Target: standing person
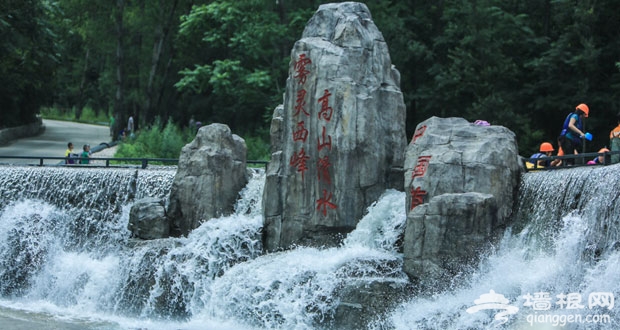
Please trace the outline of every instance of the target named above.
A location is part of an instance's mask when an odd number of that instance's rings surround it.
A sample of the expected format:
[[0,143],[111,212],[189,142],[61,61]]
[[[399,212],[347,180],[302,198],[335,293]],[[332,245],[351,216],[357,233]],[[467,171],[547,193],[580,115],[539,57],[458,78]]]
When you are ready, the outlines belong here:
[[189,128],[190,132],[194,132],[195,130],[196,125],[196,121],[194,115],[192,115],[189,121]]
[[[575,111],[569,114],[565,119],[562,130],[558,139],[561,147],[565,154],[569,155],[575,153],[582,144],[582,139],[587,135],[583,130],[583,120],[589,116],[589,108],[586,104],[582,103],[576,107]],[[566,159],[567,165],[574,165],[574,158]]]
[[128,120],[127,129],[127,135],[131,137],[135,136],[134,135],[134,116],[132,115],[131,114]]
[[113,140],[114,136],[114,127],[115,119],[113,115],[111,116],[110,117],[110,122],[109,126],[110,132],[110,136]]
[[83,151],[81,154],[80,160],[80,164],[89,164],[90,150],[90,146],[88,145],[84,145],[83,147]]
[[[613,129],[610,133],[610,145],[611,151],[616,152],[620,152],[620,111],[616,116],[617,118],[618,126]],[[611,163],[614,164],[619,162],[620,160],[620,154],[612,154],[611,157]]]

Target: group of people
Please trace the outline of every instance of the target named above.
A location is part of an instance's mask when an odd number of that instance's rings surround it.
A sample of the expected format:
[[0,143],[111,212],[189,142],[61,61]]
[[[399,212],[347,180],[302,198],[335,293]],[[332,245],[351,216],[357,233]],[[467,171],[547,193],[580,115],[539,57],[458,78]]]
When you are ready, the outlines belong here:
[[[129,119],[128,117],[128,122],[126,127],[119,132],[118,140],[125,141],[127,137],[134,138],[135,138],[135,130],[134,115],[130,115]],[[113,118],[112,120],[111,118],[111,124],[112,122]]]
[[[578,154],[578,149],[582,146],[583,140],[592,140],[592,135],[584,130],[584,121],[589,115],[589,108],[584,102],[576,106],[575,111],[571,112],[566,118],[563,124],[562,129],[558,138],[558,151],[557,156]],[[528,163],[528,168],[550,167],[564,165],[574,165],[576,158],[559,158],[551,159],[555,150],[552,143],[548,142],[544,142],[540,144],[539,152],[531,156]],[[610,133],[610,140],[611,150],[620,151],[620,112],[617,115],[617,125]],[[611,151],[605,146],[598,151],[598,156],[586,163],[589,165],[604,164],[605,160],[605,154]],[[612,155],[612,163],[618,162],[618,155]]]
[[65,164],[89,164],[90,160],[89,159],[91,154],[90,149],[90,145],[86,144],[83,147],[83,151],[79,154],[73,152],[74,146],[70,141],[67,146],[68,148],[65,152]]

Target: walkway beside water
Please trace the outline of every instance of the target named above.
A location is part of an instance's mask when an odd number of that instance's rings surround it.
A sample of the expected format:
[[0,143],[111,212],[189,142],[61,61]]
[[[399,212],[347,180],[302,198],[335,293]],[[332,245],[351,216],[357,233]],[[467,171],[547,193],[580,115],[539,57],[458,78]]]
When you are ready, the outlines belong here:
[[[31,156],[54,157],[63,157],[66,150],[68,142],[72,142],[74,146],[74,153],[81,153],[84,144],[90,144],[92,148],[102,143],[109,143],[111,139],[109,135],[109,127],[107,126],[78,123],[53,120],[42,120],[45,127],[45,132],[37,136],[18,139],[0,147],[0,155],[5,156]],[[34,162],[31,160],[23,159],[11,159],[10,162],[14,164],[29,164]],[[58,159],[47,159],[44,164],[51,165],[59,163]]]

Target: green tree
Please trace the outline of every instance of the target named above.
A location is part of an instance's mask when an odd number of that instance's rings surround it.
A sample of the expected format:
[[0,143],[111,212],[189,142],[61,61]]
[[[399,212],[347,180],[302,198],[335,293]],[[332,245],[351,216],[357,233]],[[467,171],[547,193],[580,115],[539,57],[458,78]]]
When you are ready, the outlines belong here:
[[281,100],[288,67],[288,57],[295,38],[288,26],[299,28],[298,13],[297,9],[284,13],[283,3],[263,0],[246,0],[244,1],[216,1],[200,6],[195,6],[189,15],[182,17],[179,40],[179,49],[190,50],[184,56],[189,59],[201,58],[199,62],[187,60],[194,66],[181,71],[182,77],[176,85],[185,98],[201,100],[195,103],[199,108],[191,108],[190,112],[202,121],[227,123],[235,131],[255,131],[267,125],[264,119]]
[[27,0],[13,0],[0,3],[0,64],[0,124],[0,128],[16,126],[35,121],[39,108],[51,99],[52,82],[58,62],[58,49],[50,22],[50,16],[57,12],[54,3],[49,1]]
[[544,37],[546,42],[540,45],[537,56],[529,58],[525,69],[531,72],[532,79],[524,85],[527,91],[529,99],[533,100],[531,105],[536,111],[533,121],[542,124],[546,137],[555,138],[559,132],[564,118],[578,104],[584,102],[590,106],[591,115],[586,124],[586,130],[596,132],[591,151],[595,151],[608,143],[608,133],[613,126],[613,117],[620,107],[618,96],[620,76],[614,65],[620,56],[619,38],[616,25],[620,17],[616,10],[612,1],[583,1],[575,3],[561,2],[552,2],[548,4],[549,19],[546,25],[533,24]]

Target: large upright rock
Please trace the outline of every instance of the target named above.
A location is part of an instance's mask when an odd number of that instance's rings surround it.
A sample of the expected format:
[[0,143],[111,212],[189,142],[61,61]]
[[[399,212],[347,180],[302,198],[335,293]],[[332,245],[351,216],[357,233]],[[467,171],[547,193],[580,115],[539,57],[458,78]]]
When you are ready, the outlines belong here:
[[481,249],[492,242],[498,231],[506,226],[515,198],[521,171],[515,134],[503,126],[482,126],[473,124],[461,118],[444,118],[432,117],[418,125],[412,140],[407,149],[405,165],[405,186],[408,193],[407,208],[408,213],[404,241],[404,271],[411,277],[418,280],[423,286],[436,289],[447,283],[466,267],[475,265]]
[[246,160],[247,151],[245,141],[237,135],[232,134],[228,126],[221,124],[212,124],[200,128],[194,140],[190,143],[183,147],[179,159],[178,169],[171,188],[168,214],[172,223],[172,234],[179,235],[186,235],[193,229],[197,228],[201,223],[210,219],[232,213],[240,192],[247,183]]
[[296,42],[292,51],[284,103],[274,111],[271,130],[272,140],[272,155],[264,190],[264,243],[267,250],[286,248],[294,244],[311,245],[335,245],[341,236],[354,228],[368,206],[378,198],[385,188],[402,188],[402,169],[406,144],[405,129],[405,110],[398,71],[392,66],[387,46],[382,35],[373,22],[366,6],[362,3],[347,2],[322,5],[308,23],[300,40]]

